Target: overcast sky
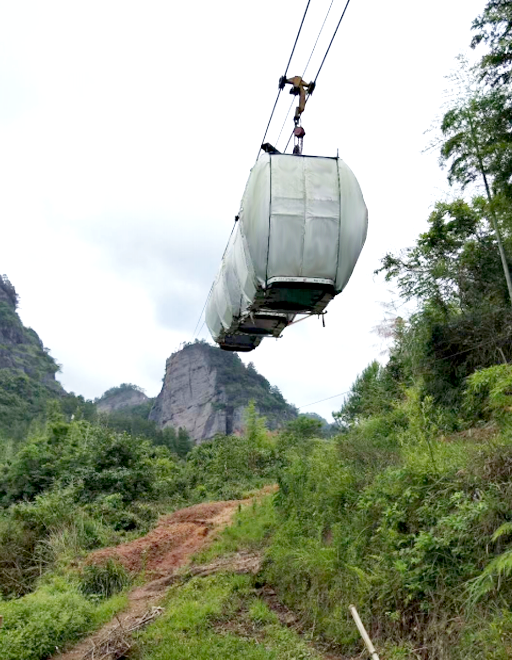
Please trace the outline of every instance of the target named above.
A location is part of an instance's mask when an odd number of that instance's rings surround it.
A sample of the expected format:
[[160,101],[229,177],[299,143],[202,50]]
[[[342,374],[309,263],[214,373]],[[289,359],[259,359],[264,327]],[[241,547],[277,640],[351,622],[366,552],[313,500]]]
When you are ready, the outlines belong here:
[[[167,358],[184,341],[190,341],[237,212],[306,3],[289,0],[194,2],[152,1],[0,0],[0,272],[8,275],[21,297],[20,314],[24,323],[34,328],[63,369],[59,377],[65,388],[91,399],[121,381],[138,384],[152,397],[159,392]],[[344,392],[372,358],[385,359],[384,346],[373,330],[387,314],[382,304],[397,298],[374,272],[384,254],[409,246],[422,229],[434,202],[450,193],[434,153],[421,153],[431,140],[425,133],[440,113],[448,73],[454,68],[457,54],[469,51],[471,21],[484,9],[485,0],[352,0],[303,118],[306,154],[341,156],[357,175],[369,210],[368,239],[348,287],[329,305],[325,329],[316,318],[287,329],[282,340],[267,339],[243,360],[250,361],[298,407]],[[313,0],[288,75],[302,74],[331,0]],[[313,79],[346,0],[335,0],[305,77]],[[267,139],[275,144],[292,97],[284,93]],[[339,397],[303,409],[328,417],[343,401]],[[292,131],[291,117],[282,135]],[[199,336],[210,339],[205,325]]]

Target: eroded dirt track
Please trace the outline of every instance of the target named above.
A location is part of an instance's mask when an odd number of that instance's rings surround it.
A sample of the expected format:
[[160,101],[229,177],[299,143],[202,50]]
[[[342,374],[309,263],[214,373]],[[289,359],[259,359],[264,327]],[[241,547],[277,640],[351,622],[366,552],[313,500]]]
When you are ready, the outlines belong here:
[[132,575],[143,572],[149,582],[129,592],[129,607],[111,622],[81,642],[71,650],[54,656],[60,660],[80,660],[101,658],[106,660],[110,657],[100,651],[102,641],[118,629],[129,630],[153,607],[161,600],[168,585],[172,582],[177,570],[186,565],[193,554],[197,552],[223,528],[230,523],[234,512],[241,506],[247,504],[251,500],[243,500],[199,504],[176,512],[161,518],[156,528],[144,537],[115,547],[98,550],[88,557],[87,563],[101,564],[111,558],[118,559]]
[[191,555],[199,550],[213,531],[223,527],[229,523],[235,510],[245,501],[227,501],[201,504],[177,511],[160,519],[157,527],[145,536],[122,545],[96,551],[88,557],[87,563],[104,563],[109,557],[118,560],[130,573],[139,573],[144,570],[148,578],[155,579],[171,575],[175,568],[183,565]]

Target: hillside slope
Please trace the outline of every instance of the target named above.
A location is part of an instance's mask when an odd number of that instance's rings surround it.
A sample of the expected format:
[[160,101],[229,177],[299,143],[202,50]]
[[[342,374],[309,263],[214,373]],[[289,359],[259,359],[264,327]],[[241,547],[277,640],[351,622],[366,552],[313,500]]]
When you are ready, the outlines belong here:
[[35,331],[24,326],[17,313],[18,298],[15,289],[6,276],[0,276],[0,434],[8,431],[11,438],[23,435],[29,423],[43,411],[49,399],[60,397],[66,393],[55,377],[59,367],[50,355]]

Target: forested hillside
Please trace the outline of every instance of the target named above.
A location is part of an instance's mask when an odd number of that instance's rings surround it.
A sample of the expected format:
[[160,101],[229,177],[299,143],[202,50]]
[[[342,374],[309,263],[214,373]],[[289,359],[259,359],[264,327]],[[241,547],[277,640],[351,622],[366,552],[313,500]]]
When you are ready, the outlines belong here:
[[[337,436],[322,437],[322,420],[300,415],[270,433],[253,402],[245,412],[245,431],[239,435],[223,434],[194,447],[179,442],[179,431],[162,429],[123,408],[98,416],[93,404],[64,397],[46,406],[46,415],[20,439],[17,424],[11,423],[17,444],[2,440],[0,480],[0,612],[5,618],[0,633],[0,656],[6,660],[45,660],[126,608],[128,591],[148,579],[145,567],[133,568],[121,557],[94,563],[89,552],[143,535],[155,525],[158,514],[207,500],[248,498],[265,485],[278,484],[279,489],[240,508],[235,522],[201,558],[201,569],[165,576],[169,589],[156,622],[134,635],[122,657],[137,660],[228,658],[248,660],[366,658],[361,639],[348,610],[355,603],[383,660],[506,660],[512,656],[512,287],[509,274],[512,260],[512,4],[503,0],[489,0],[482,15],[474,21],[471,45],[481,58],[473,69],[462,62],[451,99],[438,128],[440,161],[454,194],[439,201],[428,219],[428,229],[400,253],[384,255],[375,270],[395,286],[402,300],[412,302],[415,312],[390,322],[391,346],[385,365],[373,360],[356,380],[341,408],[335,412]],[[257,558],[255,574],[234,570],[233,558],[248,557]],[[261,388],[262,380],[246,369],[243,383],[246,390]],[[12,314],[14,290],[4,281],[3,291]],[[232,372],[221,374],[227,388],[234,386],[230,376],[242,367],[235,360]],[[132,389],[126,384],[108,396]]]
[[37,335],[32,329],[24,327],[17,313],[18,296],[13,285],[5,275],[0,275],[0,438],[19,439],[25,434],[31,421],[44,413],[46,402],[64,394],[62,387],[54,378],[59,368]]

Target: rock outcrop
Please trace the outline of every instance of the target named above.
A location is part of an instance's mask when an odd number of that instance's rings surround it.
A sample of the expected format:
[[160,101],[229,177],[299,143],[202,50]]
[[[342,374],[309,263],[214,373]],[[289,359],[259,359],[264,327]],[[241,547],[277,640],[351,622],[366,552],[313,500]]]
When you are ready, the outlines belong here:
[[66,394],[56,377],[59,367],[47,350],[34,330],[24,326],[16,311],[18,299],[15,289],[6,276],[0,276],[0,437],[4,436],[14,439],[23,438],[30,424],[34,419],[43,416],[50,400],[59,399]]
[[151,400],[136,386],[123,384],[119,387],[113,388],[104,393],[102,397],[96,403],[97,411],[101,413],[109,413],[120,410],[143,405]]
[[192,439],[197,443],[219,434],[230,434],[242,431],[244,426],[245,410],[249,402],[253,399],[259,412],[266,417],[269,428],[277,428],[297,416],[297,411],[285,401],[278,389],[274,387],[250,365],[246,367],[236,354],[225,352],[204,342],[196,342],[171,355],[166,364],[166,371],[162,389],[150,413],[150,419],[154,420],[160,428],[171,426],[177,429],[181,427],[186,429]]
[[[55,361],[50,355],[35,331],[23,325],[16,311],[17,307],[18,297],[13,286],[6,276],[0,276],[0,370],[11,373],[11,377],[22,375],[34,381],[34,384],[42,385],[56,394],[64,394],[63,388],[56,380],[56,374],[59,368]],[[4,379],[8,375],[4,373]]]

